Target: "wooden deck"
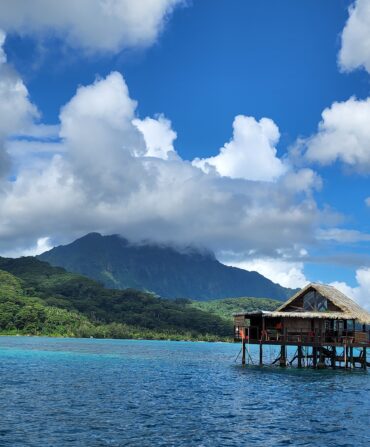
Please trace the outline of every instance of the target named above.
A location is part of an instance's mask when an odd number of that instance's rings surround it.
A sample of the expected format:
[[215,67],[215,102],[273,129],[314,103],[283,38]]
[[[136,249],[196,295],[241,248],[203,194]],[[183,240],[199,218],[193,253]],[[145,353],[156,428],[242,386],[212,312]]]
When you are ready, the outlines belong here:
[[[292,340],[286,340],[282,338],[278,340],[263,340],[253,339],[249,340],[249,344],[255,345],[259,345],[261,344],[266,345],[289,346],[293,346],[316,347],[321,346],[342,347],[342,348],[346,346],[356,348],[370,348],[370,343],[359,342],[351,341],[344,342],[332,341],[312,341],[304,340],[306,341]],[[240,338],[235,338],[234,341],[236,342],[240,342],[243,340]],[[248,340],[245,342],[248,343]]]

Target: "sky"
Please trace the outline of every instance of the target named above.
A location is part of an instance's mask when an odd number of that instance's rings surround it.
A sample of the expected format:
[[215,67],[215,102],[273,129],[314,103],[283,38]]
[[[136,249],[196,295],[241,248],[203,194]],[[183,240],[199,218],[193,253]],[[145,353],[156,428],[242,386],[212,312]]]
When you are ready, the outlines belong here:
[[257,271],[287,287],[300,287],[312,281],[333,284],[365,306],[369,308],[370,264],[370,1],[323,0],[319,2],[280,0],[81,0],[49,1],[3,0],[0,4],[0,256],[33,255],[93,231],[121,234],[134,242],[145,240],[211,249],[226,264]]

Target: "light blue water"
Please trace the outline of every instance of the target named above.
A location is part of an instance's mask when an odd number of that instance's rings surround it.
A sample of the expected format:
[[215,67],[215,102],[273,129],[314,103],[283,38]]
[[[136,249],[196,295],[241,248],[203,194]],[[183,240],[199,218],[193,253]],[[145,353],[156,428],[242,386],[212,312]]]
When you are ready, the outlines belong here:
[[53,339],[26,337],[0,337],[0,446],[195,446],[370,446],[370,373],[260,368],[243,368],[234,360],[241,346],[233,344],[110,340]]

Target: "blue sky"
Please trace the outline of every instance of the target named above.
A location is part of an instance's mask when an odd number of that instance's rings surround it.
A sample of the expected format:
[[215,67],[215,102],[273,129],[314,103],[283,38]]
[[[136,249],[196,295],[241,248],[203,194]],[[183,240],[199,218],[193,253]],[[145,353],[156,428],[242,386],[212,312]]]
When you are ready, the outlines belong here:
[[362,71],[349,74],[340,74],[337,64],[337,54],[340,47],[340,34],[348,15],[347,11],[350,1],[323,1],[319,4],[308,0],[299,2],[263,0],[259,2],[235,0],[231,2],[205,0],[188,2],[188,7],[180,7],[174,13],[160,38],[151,48],[124,50],[118,54],[99,54],[81,58],[80,51],[64,47],[62,42],[47,38],[42,45],[33,37],[21,37],[17,34],[10,35],[5,46],[10,61],[24,77],[32,98],[43,114],[43,122],[57,123],[60,107],[74,95],[77,85],[91,84],[97,75],[103,77],[116,69],[124,75],[132,96],[139,101],[139,113],[144,116],[162,112],[170,118],[179,135],[175,146],[183,158],[191,159],[200,155],[209,156],[230,137],[231,122],[236,114],[252,115],[258,118],[268,116],[278,123],[282,136],[279,149],[282,154],[298,135],[309,135],[316,130],[322,110],[334,101],[346,100],[352,95],[362,98],[367,97],[369,88],[368,75]]
[[[258,271],[285,285],[298,286],[308,280],[341,283],[346,292],[359,295],[370,273],[369,183],[370,163],[370,115],[369,86],[370,56],[365,43],[370,40],[370,12],[366,0],[304,1],[195,0],[186,2],[175,0],[146,0],[139,6],[128,0],[113,0],[114,13],[99,10],[99,2],[81,0],[77,11],[68,0],[62,12],[54,2],[35,1],[33,10],[16,2],[5,1],[0,7],[0,27],[4,32],[4,76],[6,89],[17,81],[25,87],[16,121],[0,132],[3,149],[4,183],[2,195],[4,223],[0,231],[0,251],[4,254],[32,253],[92,231],[118,232],[135,240],[147,238],[179,244],[193,244],[209,247],[225,262]],[[84,212],[74,216],[79,206]]]

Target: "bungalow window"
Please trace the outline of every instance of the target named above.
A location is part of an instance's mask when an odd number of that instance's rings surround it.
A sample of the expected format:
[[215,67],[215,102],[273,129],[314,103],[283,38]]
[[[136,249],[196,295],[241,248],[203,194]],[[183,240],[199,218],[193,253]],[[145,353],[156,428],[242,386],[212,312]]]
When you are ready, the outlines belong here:
[[303,302],[303,306],[306,311],[316,311],[323,312],[327,311],[328,306],[327,303],[327,299],[320,294],[314,290],[312,290],[305,294]]

